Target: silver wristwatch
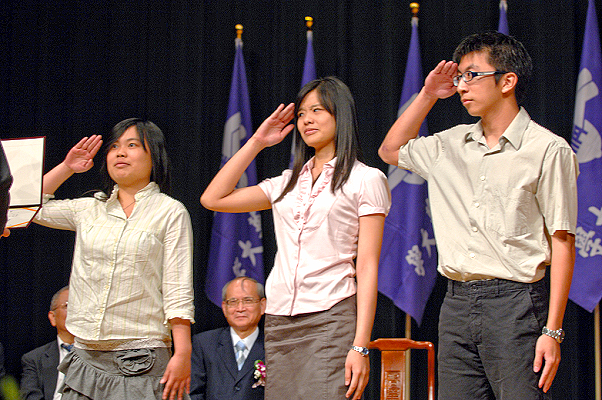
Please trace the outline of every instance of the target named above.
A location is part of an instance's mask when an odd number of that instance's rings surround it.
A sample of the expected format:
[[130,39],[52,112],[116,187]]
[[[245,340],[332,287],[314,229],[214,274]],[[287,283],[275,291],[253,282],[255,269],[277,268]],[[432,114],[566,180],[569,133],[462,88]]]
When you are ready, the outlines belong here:
[[558,343],[562,343],[565,337],[565,332],[561,328],[557,330],[550,330],[545,325],[542,329],[542,334],[545,335],[549,336],[555,339]]
[[351,349],[356,351],[360,353],[361,355],[365,357],[368,356],[369,352],[369,349],[365,347],[361,347],[353,345],[352,345]]

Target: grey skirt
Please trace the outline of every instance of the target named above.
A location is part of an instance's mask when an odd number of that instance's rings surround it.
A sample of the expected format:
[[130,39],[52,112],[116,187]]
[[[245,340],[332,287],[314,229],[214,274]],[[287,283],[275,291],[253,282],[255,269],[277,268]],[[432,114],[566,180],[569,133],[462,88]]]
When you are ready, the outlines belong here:
[[341,301],[330,309],[325,311],[294,316],[279,316],[266,314],[265,327],[266,379],[265,400],[300,399],[324,400],[343,399],[348,388],[345,384],[345,361],[354,339],[356,324],[356,297],[355,295]]
[[100,351],[84,350],[76,348],[68,354],[58,368],[65,376],[64,384],[62,388],[62,400],[107,400],[162,399],[163,386],[160,382],[171,356],[171,350],[167,348],[156,348],[114,351]]

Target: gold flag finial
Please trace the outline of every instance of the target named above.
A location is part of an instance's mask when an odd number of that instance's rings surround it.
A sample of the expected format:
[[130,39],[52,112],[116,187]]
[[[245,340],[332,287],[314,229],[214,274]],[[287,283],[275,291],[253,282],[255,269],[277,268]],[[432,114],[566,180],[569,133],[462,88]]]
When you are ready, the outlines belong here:
[[243,31],[243,25],[241,24],[236,24],[235,27],[237,35],[237,39],[241,39]]
[[305,19],[306,26],[308,30],[312,30],[313,22],[313,18],[309,16],[306,16]]
[[409,4],[412,11],[414,17],[418,17],[417,16],[419,9],[419,3],[417,2],[413,2]]

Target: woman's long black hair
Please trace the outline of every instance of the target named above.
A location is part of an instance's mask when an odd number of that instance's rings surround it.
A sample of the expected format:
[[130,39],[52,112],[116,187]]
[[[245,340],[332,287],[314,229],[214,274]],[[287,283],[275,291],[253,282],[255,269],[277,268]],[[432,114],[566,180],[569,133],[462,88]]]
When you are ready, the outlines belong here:
[[333,76],[314,80],[304,85],[298,94],[295,103],[295,112],[293,138],[295,145],[295,154],[291,178],[276,202],[280,201],[286,194],[292,190],[297,182],[300,172],[304,164],[315,154],[315,150],[303,141],[297,127],[297,114],[302,101],[311,91],[316,90],[321,104],[335,119],[336,126],[335,137],[335,154],[337,159],[331,186],[332,192],[342,187],[348,180],[355,161],[362,160],[358,137],[358,128],[355,104],[353,97],[348,87],[339,79]]

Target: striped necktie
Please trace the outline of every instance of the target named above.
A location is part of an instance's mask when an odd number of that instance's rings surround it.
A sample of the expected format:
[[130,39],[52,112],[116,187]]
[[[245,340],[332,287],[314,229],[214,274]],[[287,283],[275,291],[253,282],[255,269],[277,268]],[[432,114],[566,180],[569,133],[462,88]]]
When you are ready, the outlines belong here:
[[241,370],[246,358],[244,355],[244,351],[246,348],[246,346],[242,340],[239,340],[236,344],[235,346],[236,350],[236,360],[238,368],[238,370]]
[[73,344],[69,344],[63,343],[62,342],[61,347],[69,352],[72,351],[73,347]]

